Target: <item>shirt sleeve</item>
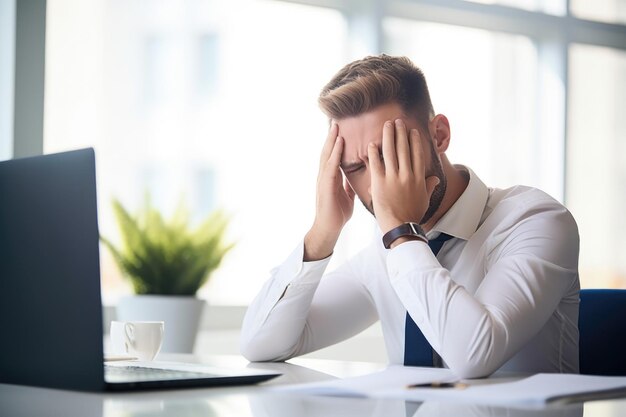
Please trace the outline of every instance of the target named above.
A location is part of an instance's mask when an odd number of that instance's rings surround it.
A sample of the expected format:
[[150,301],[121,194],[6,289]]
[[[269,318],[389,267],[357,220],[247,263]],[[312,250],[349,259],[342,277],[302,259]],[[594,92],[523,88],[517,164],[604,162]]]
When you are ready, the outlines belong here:
[[304,245],[302,241],[282,265],[272,270],[270,278],[264,285],[249,307],[243,320],[240,348],[242,355],[251,361],[278,361],[308,353],[333,344],[359,333],[377,320],[377,313],[371,297],[365,286],[359,282],[349,262],[330,273],[323,275],[331,257],[313,262],[303,262]]
[[[554,312],[562,298],[577,281],[578,245],[579,241],[576,223],[564,207],[526,217],[522,216],[511,221],[509,228],[486,240],[481,250],[484,255],[485,276],[474,294],[452,280],[450,272],[441,266],[426,244],[418,241],[406,242],[394,248],[387,258],[388,273],[394,290],[426,338],[450,368],[462,378],[483,377],[494,372],[537,334]],[[472,262],[484,262],[480,258]]]

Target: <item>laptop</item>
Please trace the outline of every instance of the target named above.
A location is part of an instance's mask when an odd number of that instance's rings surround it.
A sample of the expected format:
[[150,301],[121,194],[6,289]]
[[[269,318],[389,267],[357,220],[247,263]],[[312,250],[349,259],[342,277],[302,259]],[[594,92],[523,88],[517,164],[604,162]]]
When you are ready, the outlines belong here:
[[6,383],[88,391],[119,390],[252,384],[276,377],[278,373],[253,369],[232,369],[210,368],[200,365],[151,362],[117,364],[109,376],[110,366],[104,364],[103,339],[103,317],[101,300],[95,162],[94,149],[80,150],[0,162],[0,340],[0,383]]

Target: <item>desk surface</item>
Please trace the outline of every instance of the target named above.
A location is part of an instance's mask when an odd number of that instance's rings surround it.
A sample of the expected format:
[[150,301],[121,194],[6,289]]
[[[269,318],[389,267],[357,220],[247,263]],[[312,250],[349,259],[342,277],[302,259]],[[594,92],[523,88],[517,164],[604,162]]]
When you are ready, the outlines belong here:
[[219,366],[244,366],[280,371],[283,375],[271,381],[254,386],[138,392],[130,393],[86,393],[0,384],[0,415],[16,417],[24,416],[103,417],[175,416],[189,417],[198,416],[207,417],[224,416],[287,417],[370,416],[393,417],[426,416],[508,416],[613,417],[626,416],[626,399],[588,402],[583,404],[552,406],[538,410],[525,410],[462,404],[440,403],[436,402],[412,403],[399,400],[380,400],[351,398],[300,396],[272,391],[266,387],[275,385],[326,380],[335,377],[345,377],[361,375],[382,369],[384,365],[380,364],[310,359],[293,359],[290,363],[248,364],[242,357],[206,357],[187,355],[168,355],[164,360],[195,362]]

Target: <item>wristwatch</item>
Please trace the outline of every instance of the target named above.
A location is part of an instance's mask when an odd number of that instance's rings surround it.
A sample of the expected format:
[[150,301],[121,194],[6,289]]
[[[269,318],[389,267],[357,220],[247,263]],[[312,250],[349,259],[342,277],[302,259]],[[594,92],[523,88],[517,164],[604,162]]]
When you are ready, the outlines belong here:
[[387,232],[382,238],[383,244],[386,249],[389,249],[392,243],[396,240],[401,237],[409,236],[416,237],[426,243],[428,243],[425,233],[419,224],[412,222],[408,222],[396,227]]

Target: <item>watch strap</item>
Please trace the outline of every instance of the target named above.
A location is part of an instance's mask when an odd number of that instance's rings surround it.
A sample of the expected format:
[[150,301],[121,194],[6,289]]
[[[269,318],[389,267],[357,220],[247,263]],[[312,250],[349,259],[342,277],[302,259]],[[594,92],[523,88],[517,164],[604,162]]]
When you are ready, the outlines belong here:
[[415,237],[427,243],[428,243],[425,233],[419,224],[412,222],[408,222],[400,225],[396,227],[385,233],[382,239],[384,247],[387,249],[389,249],[392,243],[399,238],[408,236]]

